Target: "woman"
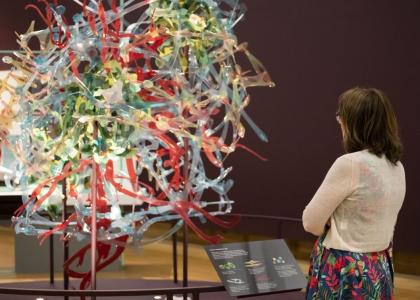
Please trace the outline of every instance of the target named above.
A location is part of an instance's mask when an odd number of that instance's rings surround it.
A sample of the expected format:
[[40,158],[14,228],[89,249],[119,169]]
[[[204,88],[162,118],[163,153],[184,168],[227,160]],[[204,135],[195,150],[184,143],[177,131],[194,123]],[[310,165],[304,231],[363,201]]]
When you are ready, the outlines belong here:
[[339,98],[337,120],[341,127],[346,154],[338,158],[333,164],[315,195],[303,212],[303,223],[305,230],[319,237],[312,252],[306,299],[393,299],[393,271],[391,257],[391,243],[398,213],[402,205],[405,194],[405,178],[404,169],[401,163],[402,146],[398,134],[398,127],[394,112],[389,101],[382,91],[371,88],[353,88],[343,93]]

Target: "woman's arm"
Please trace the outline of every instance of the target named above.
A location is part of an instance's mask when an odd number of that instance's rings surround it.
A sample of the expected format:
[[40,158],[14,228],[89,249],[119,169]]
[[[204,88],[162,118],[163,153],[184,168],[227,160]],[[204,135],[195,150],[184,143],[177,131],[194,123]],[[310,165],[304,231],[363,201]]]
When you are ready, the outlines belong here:
[[318,236],[322,234],[327,223],[337,206],[348,196],[354,191],[353,182],[353,171],[352,160],[346,156],[342,156],[336,160],[328,172],[323,182],[312,199],[303,211],[302,219],[304,228],[306,231]]

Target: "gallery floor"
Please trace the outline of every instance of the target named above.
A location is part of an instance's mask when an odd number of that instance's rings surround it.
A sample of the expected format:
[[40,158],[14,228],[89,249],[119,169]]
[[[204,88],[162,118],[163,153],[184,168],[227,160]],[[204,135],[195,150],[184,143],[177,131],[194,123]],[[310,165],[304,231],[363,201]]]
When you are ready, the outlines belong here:
[[[123,271],[115,272],[102,272],[98,274],[98,279],[105,278],[134,279],[164,279],[171,278],[172,274],[171,263],[171,243],[167,241],[162,242],[150,245],[141,249],[131,247],[127,248],[124,254],[124,264]],[[0,283],[14,282],[19,281],[48,280],[48,274],[16,274],[14,271],[14,239],[15,235],[13,229],[8,227],[0,227]],[[189,275],[192,280],[213,281],[219,281],[216,273],[213,269],[207,256],[201,245],[191,243],[189,251],[190,264],[189,269]],[[411,275],[397,274],[396,279],[396,300],[409,300],[420,299],[420,277]],[[300,260],[299,263],[302,270],[306,272],[308,265],[308,261]],[[179,256],[183,252],[179,249]],[[57,274],[57,278],[60,278],[61,274]]]

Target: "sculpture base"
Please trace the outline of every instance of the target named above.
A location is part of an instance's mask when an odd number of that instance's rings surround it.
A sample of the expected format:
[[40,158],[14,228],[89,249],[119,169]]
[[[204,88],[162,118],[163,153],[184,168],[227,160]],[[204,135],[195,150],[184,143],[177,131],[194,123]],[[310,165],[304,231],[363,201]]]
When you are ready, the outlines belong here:
[[[152,289],[181,287],[183,284],[175,284],[169,280],[143,280],[99,279],[97,285],[97,290],[119,290],[142,289]],[[48,282],[35,281],[33,282],[24,282],[0,284],[0,288],[38,289],[63,289],[63,281],[57,281],[53,286]],[[304,299],[304,292],[290,292],[278,294],[257,296],[251,298],[253,299],[266,300],[300,300]],[[4,295],[0,294],[0,300],[57,300],[63,300],[64,296],[46,296]],[[213,299],[223,300],[238,299],[232,297],[226,292],[216,292],[212,293],[204,293],[200,295],[200,300],[215,300]],[[118,300],[132,299],[141,300],[153,300],[157,299],[166,300],[165,296],[160,297],[154,296],[131,296],[125,297],[118,296],[114,297],[97,297],[97,299]],[[202,282],[194,281],[189,283],[191,287],[204,286],[221,285],[218,283]],[[76,281],[71,281],[71,289],[78,289],[78,285]],[[68,300],[79,300],[81,297],[69,297]],[[183,298],[174,297],[174,299],[181,299]]]

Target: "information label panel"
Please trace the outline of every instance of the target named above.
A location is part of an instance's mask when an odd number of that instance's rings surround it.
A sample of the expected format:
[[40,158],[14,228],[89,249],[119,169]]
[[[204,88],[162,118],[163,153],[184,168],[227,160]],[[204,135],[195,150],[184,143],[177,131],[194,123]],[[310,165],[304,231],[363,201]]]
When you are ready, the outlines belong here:
[[307,280],[301,271],[288,247],[283,239],[273,240],[223,244],[205,246],[206,251],[224,285],[231,296],[246,296],[270,293],[277,293],[295,290],[300,290],[306,286]]

